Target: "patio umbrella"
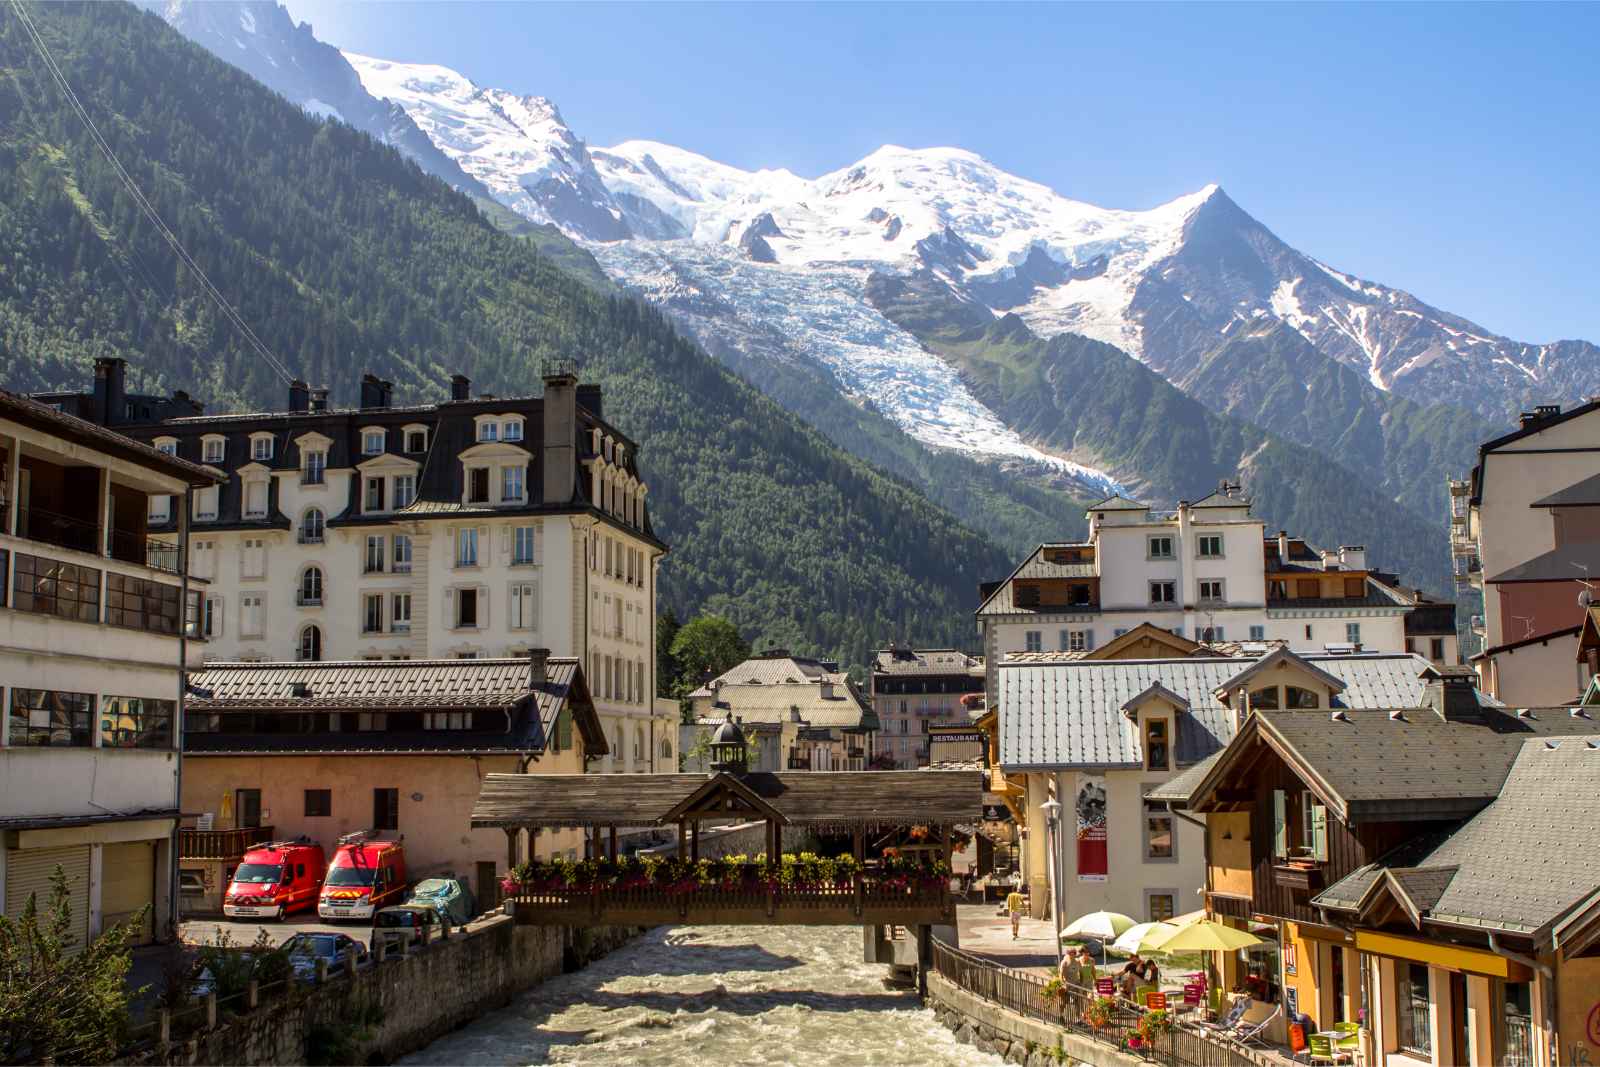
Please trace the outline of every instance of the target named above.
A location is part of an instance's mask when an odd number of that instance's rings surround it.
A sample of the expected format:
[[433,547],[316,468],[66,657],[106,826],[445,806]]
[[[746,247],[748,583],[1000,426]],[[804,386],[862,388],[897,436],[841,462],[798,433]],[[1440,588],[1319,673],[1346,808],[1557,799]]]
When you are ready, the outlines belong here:
[[1146,950],[1149,946],[1145,943],[1153,938],[1158,940],[1175,933],[1178,927],[1170,922],[1160,921],[1139,923],[1130,928],[1118,937],[1108,946],[1113,950],[1129,955]]
[[1117,937],[1136,924],[1135,920],[1125,914],[1103,911],[1097,911],[1079,917],[1062,930],[1060,936],[1064,939],[1068,937],[1082,937],[1108,941]]
[[1212,920],[1200,920],[1177,929],[1172,933],[1149,939],[1144,947],[1148,951],[1167,953],[1205,951],[1231,951],[1261,943],[1262,939],[1244,931],[1233,928]]

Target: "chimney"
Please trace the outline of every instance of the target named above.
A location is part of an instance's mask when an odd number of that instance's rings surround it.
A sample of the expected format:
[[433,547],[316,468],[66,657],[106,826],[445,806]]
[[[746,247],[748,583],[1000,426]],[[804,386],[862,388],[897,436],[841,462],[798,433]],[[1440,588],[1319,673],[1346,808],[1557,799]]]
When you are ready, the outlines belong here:
[[296,379],[289,384],[288,410],[291,413],[299,413],[307,411],[309,407],[310,392],[308,384],[304,380]]
[[544,369],[543,424],[543,502],[558,505],[570,503],[575,493],[577,429],[576,405],[577,379],[574,365],[569,361],[550,361]]
[[1289,540],[1286,530],[1280,530],[1277,536],[1277,540],[1279,559],[1280,564],[1285,564],[1289,562]]
[[1327,571],[1338,571],[1340,564],[1340,554],[1334,550],[1324,549],[1320,553],[1322,570]]
[[1340,546],[1339,553],[1340,563],[1346,570],[1367,570],[1367,564],[1364,546],[1356,545]]
[[328,411],[328,388],[319,388],[310,391],[310,411],[320,413]]
[[368,373],[363,375],[360,388],[360,405],[361,409],[385,408],[389,407],[389,397],[392,390],[392,383],[384,381],[372,374]]
[[470,397],[471,381],[466,375],[456,374],[451,377],[451,400],[455,402],[467,401]]
[[548,680],[548,662],[551,649],[535,647],[528,650],[529,669],[529,689],[540,689]]
[[603,419],[602,402],[602,391],[599,384],[580,384],[577,389],[577,400],[578,406],[583,407],[598,419]]
[[1423,674],[1425,681],[1422,706],[1431,708],[1440,718],[1449,721],[1482,722],[1484,717],[1484,711],[1479,702],[1476,690],[1477,675],[1470,667],[1450,667]]
[[126,361],[115,357],[100,357],[95,360],[95,375],[93,405],[95,422],[107,427],[123,423],[126,411],[126,386],[125,381]]

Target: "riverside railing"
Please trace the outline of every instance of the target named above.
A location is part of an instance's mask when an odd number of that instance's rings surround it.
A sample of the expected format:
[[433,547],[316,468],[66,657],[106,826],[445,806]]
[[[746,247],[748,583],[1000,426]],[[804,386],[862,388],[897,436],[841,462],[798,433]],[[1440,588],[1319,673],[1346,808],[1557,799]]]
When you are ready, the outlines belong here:
[[1172,1067],[1255,1067],[1276,1062],[1267,1056],[1258,1056],[1224,1038],[1202,1032],[1180,1021],[1172,1021],[1164,1032],[1152,1034],[1145,1018],[1154,1014],[1124,999],[1115,998],[1101,1026],[1086,1021],[1090,1006],[1101,999],[1094,990],[1064,982],[1057,997],[1046,997],[1047,978],[1001,966],[933,939],[933,970],[961,989],[1014,1012],[1088,1038],[1107,1047]]

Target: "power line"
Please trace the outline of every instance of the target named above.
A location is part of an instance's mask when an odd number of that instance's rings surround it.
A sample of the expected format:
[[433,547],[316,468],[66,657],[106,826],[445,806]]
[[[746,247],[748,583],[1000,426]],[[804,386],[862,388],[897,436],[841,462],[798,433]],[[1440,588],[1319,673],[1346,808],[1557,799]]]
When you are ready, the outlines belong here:
[[123,166],[109,143],[100,132],[53,57],[21,0],[11,0],[11,5],[48,71],[131,197],[184,264],[199,282],[202,289],[257,353],[287,384],[296,378],[252,330],[190,254],[173,231],[169,228],[128,171]]

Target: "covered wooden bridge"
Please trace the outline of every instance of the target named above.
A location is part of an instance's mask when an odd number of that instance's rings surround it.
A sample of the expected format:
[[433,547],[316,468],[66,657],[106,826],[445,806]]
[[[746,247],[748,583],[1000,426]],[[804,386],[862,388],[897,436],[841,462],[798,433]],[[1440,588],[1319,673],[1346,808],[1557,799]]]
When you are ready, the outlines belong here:
[[[472,826],[504,828],[513,865],[521,851],[521,835],[539,828],[581,827],[588,831],[588,863],[528,863],[510,896],[518,922],[550,925],[769,924],[925,926],[950,920],[949,867],[954,827],[981,819],[981,771],[747,772],[725,762],[713,775],[487,775],[472,817]],[[698,847],[701,823],[765,822],[766,854],[742,863],[699,860]],[[617,855],[617,828],[677,825],[678,858],[642,861]],[[851,838],[852,852],[818,861],[782,857],[782,831],[792,828]],[[919,845],[869,856],[868,836],[899,828],[920,828]]]

